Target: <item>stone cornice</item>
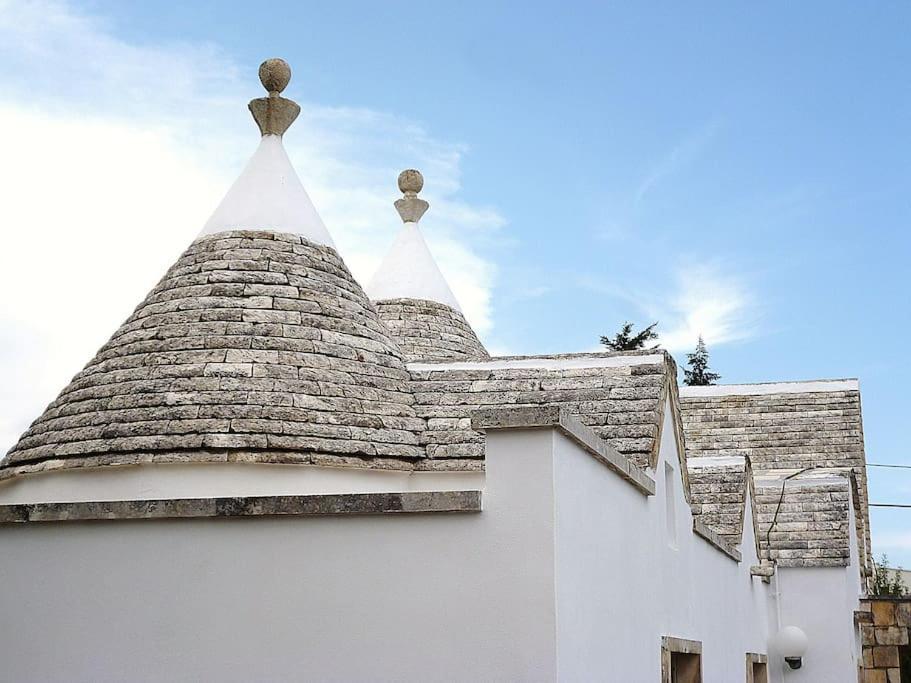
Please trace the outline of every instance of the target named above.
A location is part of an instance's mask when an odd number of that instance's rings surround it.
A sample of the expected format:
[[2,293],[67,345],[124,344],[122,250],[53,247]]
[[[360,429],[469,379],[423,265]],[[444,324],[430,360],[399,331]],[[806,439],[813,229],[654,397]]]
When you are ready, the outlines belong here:
[[0,506],[0,524],[13,523],[167,519],[184,518],[219,518],[242,517],[388,514],[393,513],[468,513],[481,511],[481,491],[457,491],[297,495],[283,496],[227,497],[137,500],[37,503]]
[[698,519],[693,519],[693,532],[718,550],[737,562],[741,561],[742,557],[739,549],[732,546],[721,536]]
[[557,406],[545,406],[543,407],[501,408],[486,409],[475,411],[471,414],[472,428],[477,431],[487,431],[503,429],[554,428],[575,442],[601,463],[616,473],[645,495],[655,495],[655,482],[650,476],[622,455],[573,416]]

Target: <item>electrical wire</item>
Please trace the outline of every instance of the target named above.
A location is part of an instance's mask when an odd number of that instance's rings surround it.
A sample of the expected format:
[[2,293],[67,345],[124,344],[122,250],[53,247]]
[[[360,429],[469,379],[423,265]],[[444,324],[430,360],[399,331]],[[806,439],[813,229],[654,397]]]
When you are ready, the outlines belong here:
[[[879,503],[868,503],[868,507],[888,508],[899,509],[911,509],[911,504]],[[898,469],[907,469],[911,470],[911,465],[890,464],[878,463],[866,463],[867,467],[893,468]]]
[[767,531],[766,536],[766,548],[771,556],[771,552],[770,535],[776,524],[778,515],[782,504],[785,493],[785,488],[788,480],[798,476],[803,473],[816,468],[816,466],[810,466],[793,473],[784,478],[779,498],[773,518],[772,522]]

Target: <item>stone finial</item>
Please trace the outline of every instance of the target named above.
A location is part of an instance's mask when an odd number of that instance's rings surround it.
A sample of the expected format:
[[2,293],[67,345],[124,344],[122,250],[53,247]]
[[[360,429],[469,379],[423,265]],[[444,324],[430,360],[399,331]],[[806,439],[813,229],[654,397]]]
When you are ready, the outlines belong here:
[[399,174],[398,179],[398,188],[407,196],[414,196],[422,190],[424,181],[422,174],[418,170],[412,169],[406,169]]
[[284,91],[290,81],[291,75],[291,69],[287,62],[279,58],[271,58],[263,62],[259,68],[259,77],[261,82],[264,87],[270,94],[275,93],[276,95]]
[[259,66],[259,77],[262,84],[268,93],[267,97],[250,100],[249,108],[263,136],[268,135],[282,136],[298,116],[300,111],[300,106],[292,100],[282,97],[280,93],[287,87],[291,77],[291,68],[283,59],[273,58],[265,61]]
[[398,181],[398,186],[404,197],[393,203],[404,223],[417,223],[429,207],[429,203],[416,196],[423,189],[423,175],[415,169],[406,169],[399,174]]

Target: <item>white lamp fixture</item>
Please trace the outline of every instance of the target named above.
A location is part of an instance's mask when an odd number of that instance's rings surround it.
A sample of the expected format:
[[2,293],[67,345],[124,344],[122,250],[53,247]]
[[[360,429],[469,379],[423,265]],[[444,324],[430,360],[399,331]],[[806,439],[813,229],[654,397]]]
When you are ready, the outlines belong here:
[[776,640],[777,648],[791,669],[799,669],[802,665],[802,658],[806,651],[808,646],[808,639],[805,633],[799,628],[795,626],[788,626],[781,629],[776,636]]

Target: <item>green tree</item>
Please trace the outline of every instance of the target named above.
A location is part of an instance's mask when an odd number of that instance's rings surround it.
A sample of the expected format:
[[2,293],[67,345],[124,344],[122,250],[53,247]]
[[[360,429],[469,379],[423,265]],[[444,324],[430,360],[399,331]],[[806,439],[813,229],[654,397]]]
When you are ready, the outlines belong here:
[[700,334],[695,351],[687,354],[687,363],[690,368],[684,370],[685,377],[684,384],[691,386],[703,386],[715,384],[717,380],[721,378],[720,374],[713,372],[709,369],[709,354],[707,348],[701,335]]
[[[605,336],[601,336],[601,343],[609,349],[615,351],[625,351],[636,350],[645,348],[646,342],[659,338],[654,329],[659,323],[655,322],[634,335],[633,330],[633,324],[627,321],[623,325],[618,333],[615,334],[613,338]],[[657,348],[657,344],[649,348]]]
[[712,372],[709,368],[709,351],[706,347],[701,334],[699,334],[699,341],[696,345],[696,350],[691,353],[686,354],[686,363],[691,367],[683,371],[684,378],[683,383],[691,387],[705,387],[718,381],[722,377],[716,372]]
[[886,554],[883,554],[878,563],[874,558],[874,571],[873,584],[871,588],[871,595],[878,596],[889,596],[902,597],[908,593],[908,588],[905,584],[899,571],[888,568],[888,559]]

